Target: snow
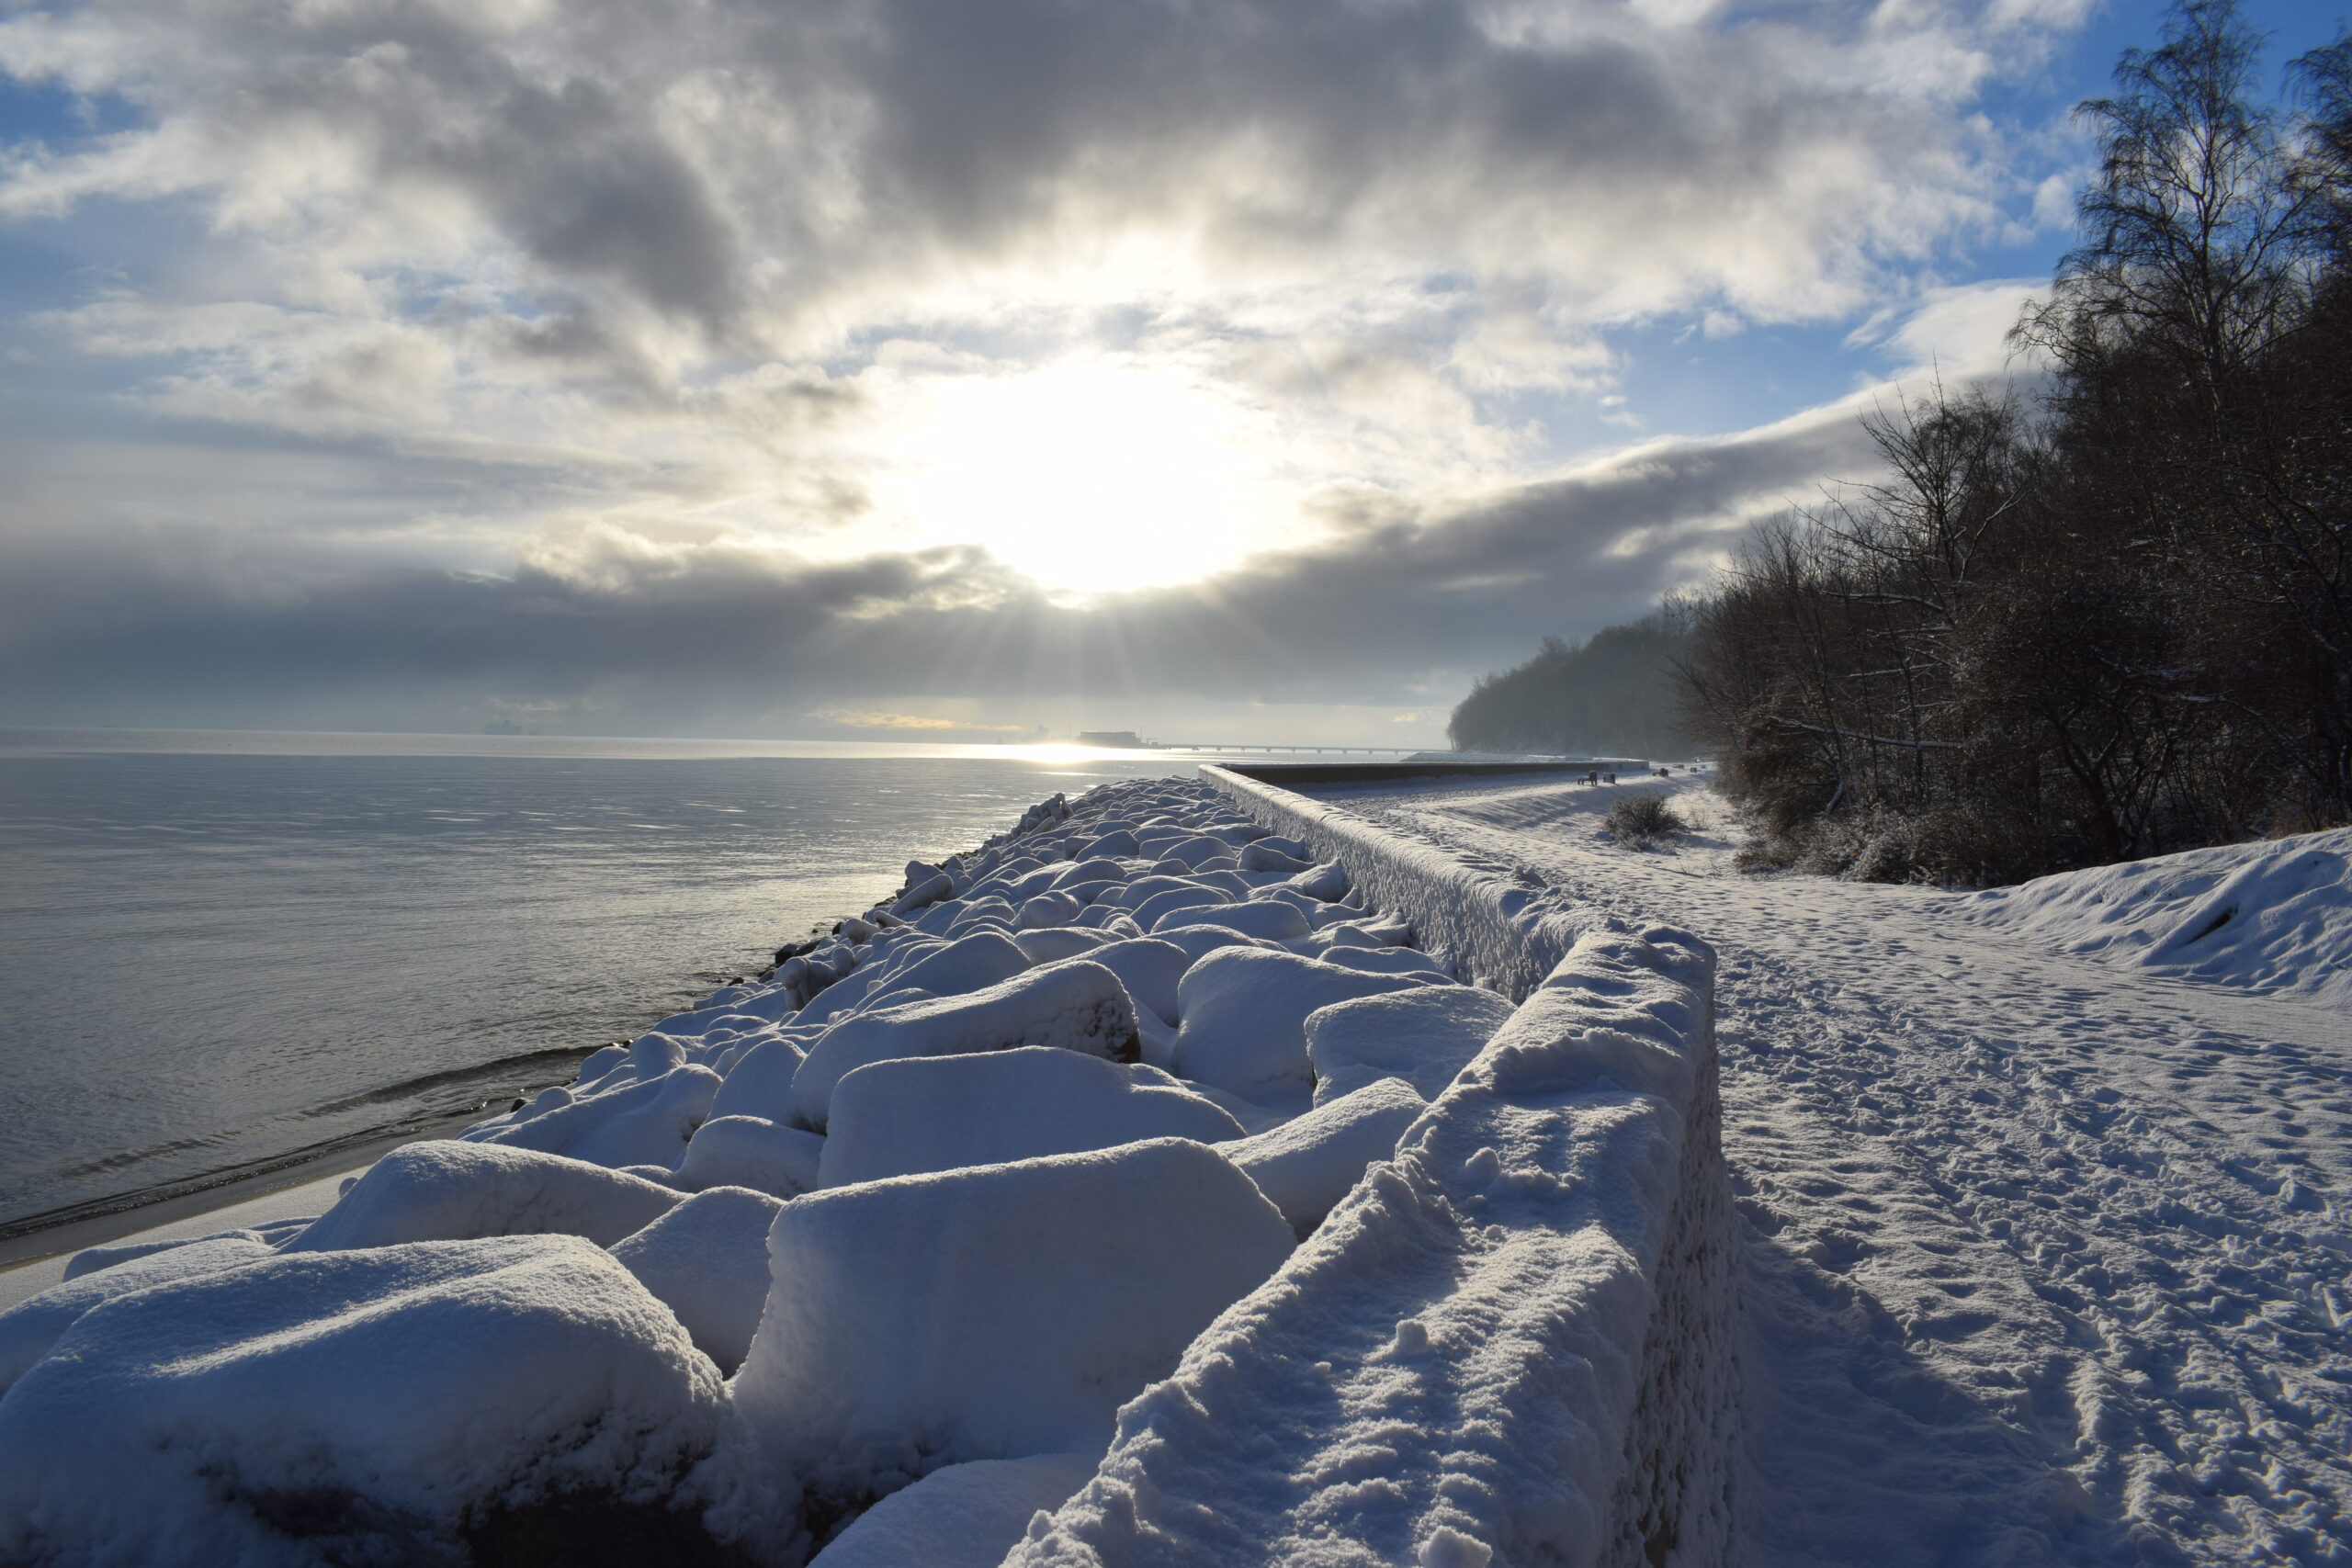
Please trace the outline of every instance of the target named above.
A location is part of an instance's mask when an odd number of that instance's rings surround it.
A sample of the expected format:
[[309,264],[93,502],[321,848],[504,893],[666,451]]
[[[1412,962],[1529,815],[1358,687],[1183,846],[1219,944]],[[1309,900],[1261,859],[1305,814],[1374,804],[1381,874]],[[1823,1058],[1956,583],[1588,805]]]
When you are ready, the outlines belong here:
[[1727,1551],[1726,1395],[1732,1384],[1724,1194],[1713,1143],[1708,953],[1661,931],[1652,939],[1589,937],[1408,1134],[1395,1161],[1374,1167],[1282,1270],[1196,1339],[1175,1374],[1126,1405],[1096,1479],[1025,1537],[1006,1568],[1177,1562],[1320,1564],[1722,1562]]
[[[1735,874],[1737,827],[1717,798],[1676,781],[1689,831],[1638,855],[1603,834],[1612,787],[1458,776],[1302,798],[1233,777],[1116,785],[1026,813],[1027,830],[909,874],[947,884],[905,923],[875,910],[759,980],[722,987],[513,1112],[390,1156],[322,1217],[160,1249],[93,1249],[72,1280],[0,1317],[0,1368],[30,1366],[0,1400],[0,1561],[400,1561],[460,1552],[472,1521],[570,1486],[707,1517],[763,1568],[881,1562],[1419,1563],[2343,1562],[2352,1551],[2352,1297],[2343,1285],[2352,1145],[2341,833],[2203,852],[1980,895]],[[1293,920],[1313,934],[1256,937],[1185,919]],[[327,1401],[327,1357],[312,1341],[350,1352],[349,1399]],[[429,1454],[401,1397],[458,1434]],[[344,1532],[295,1543],[261,1516]],[[180,1436],[232,1461],[200,1476]]]
[[682,1193],[662,1185],[575,1159],[500,1145],[430,1139],[399,1147],[379,1159],[324,1214],[284,1245],[288,1253],[379,1247],[401,1243],[564,1233],[606,1246],[642,1227],[679,1202]]
[[1463,977],[1514,998],[1531,991],[1596,920],[1589,909],[1544,902],[1539,883],[1499,856],[1439,849],[1396,823],[1374,824],[1351,812],[1212,765],[1202,769],[1202,776],[1259,820],[1321,859],[1336,863],[1373,904],[1410,922],[1419,944]]
[[[1092,1152],[823,1190],[786,1205],[769,1236],[774,1278],[763,1321],[733,1390],[744,1437],[733,1461],[752,1499],[760,1477],[796,1476],[808,1499],[848,1499],[943,1465],[969,1460],[1100,1450],[1119,1405],[1173,1368],[1188,1344],[1219,1312],[1274,1272],[1293,1248],[1290,1227],[1244,1175],[1205,1145],[1171,1138]],[[752,1502],[719,1517],[749,1533]]]
[[1043,1454],[1024,1459],[973,1461],[938,1470],[875,1505],[812,1561],[809,1568],[995,1568],[1038,1512],[1056,1509],[1093,1475],[1096,1454]]
[[[1741,1445],[1736,1529],[1744,1556],[1758,1568],[1903,1562],[2130,1563],[2341,1562],[2352,1547],[2352,1361],[2346,1349],[2346,1192],[2352,1191],[2352,1028],[2325,976],[2278,976],[2271,995],[2199,965],[2154,970],[2134,959],[2179,927],[2189,902],[2149,902],[2147,931],[2112,926],[2097,952],[2065,951],[2086,931],[2045,886],[2031,900],[1735,872],[1740,826],[1718,795],[1678,779],[1673,805],[1696,829],[1647,855],[1610,845],[1599,827],[1616,791],[1555,783],[1447,781],[1419,788],[1328,791],[1326,803],[1538,882],[1546,902],[1704,931],[1718,945],[1725,1157],[1739,1200]],[[2181,874],[2287,863],[2303,845],[2340,849],[2339,835],[2171,856],[2130,877],[2075,873],[2076,885],[2162,886]],[[2270,950],[2324,954],[2332,914],[2316,899],[2308,926]],[[2004,908],[2037,903],[2059,924],[2037,929]]]
[[1251,948],[1211,953],[1189,968],[1179,987],[1180,1028],[1173,1062],[1177,1076],[1215,1086],[1258,1104],[1305,1103],[1312,1094],[1312,1069],[1306,1050],[1305,1020],[1319,1008],[1346,999],[1403,989],[1414,983],[1398,977],[1363,974],[1289,953]]
[[1253,901],[1172,909],[1154,919],[1150,928],[1154,934],[1164,934],[1182,928],[1207,926],[1236,931],[1246,936],[1278,942],[1306,936],[1312,931],[1306,916],[1291,904],[1275,901]]
[[486,1144],[563,1156],[600,1165],[675,1165],[695,1128],[707,1117],[721,1081],[717,1074],[701,1066],[684,1065],[614,1088],[605,1088],[539,1115],[488,1128],[469,1130],[466,1136]]
[[714,1187],[683,1201],[643,1229],[612,1245],[610,1253],[653,1295],[670,1308],[698,1348],[729,1375],[744,1359],[763,1308],[771,1276],[765,1237],[784,1201],[766,1193],[741,1187]]
[[1962,900],[1952,913],[1961,920],[2023,933],[2052,948],[2156,974],[2340,1006],[2352,1005],[2352,829],[2338,829],[2248,845],[2223,846],[2043,877],[2016,887],[1989,890]]
[[773,1036],[752,1044],[725,1068],[724,1079],[708,1108],[708,1120],[744,1116],[778,1120],[787,1118],[792,1111],[791,1085],[806,1053],[791,1040]]
[[1304,1026],[1315,1081],[1314,1102],[1318,1106],[1385,1077],[1402,1077],[1425,1100],[1435,1100],[1511,1015],[1512,1005],[1494,994],[1464,987],[1431,987],[1339,1002],[1308,1014]]
[[5,1391],[51,1349],[57,1341],[85,1312],[115,1297],[175,1280],[218,1271],[277,1255],[260,1235],[248,1231],[164,1247],[145,1255],[77,1275],[0,1313],[0,1391]]
[[1179,982],[1195,956],[1170,941],[1144,937],[1134,937],[1109,942],[1088,953],[1087,957],[1115,974],[1134,1002],[1171,1025],[1177,1019]]
[[809,1128],[823,1129],[835,1085],[848,1073],[869,1063],[898,1057],[1003,1050],[1031,1044],[1053,1046],[1116,1060],[1135,1061],[1139,1048],[1133,1004],[1113,971],[1083,958],[1035,969],[967,996],[947,996],[842,1020],[816,1041],[794,1079],[796,1114]]
[[675,1185],[695,1191],[724,1185],[744,1186],[780,1199],[792,1197],[818,1185],[818,1169],[824,1140],[812,1133],[754,1115],[716,1116],[696,1130],[674,1175]]
[[820,1170],[825,1187],[1096,1149],[1167,1136],[1213,1143],[1242,1137],[1243,1128],[1227,1111],[1180,1087],[1170,1075],[1145,1065],[1124,1065],[1051,1047],[1027,1047],[997,1053],[881,1061],[847,1075],[836,1089]]
[[79,1317],[53,1351],[0,1397],[0,1560],[217,1568],[223,1564],[461,1560],[465,1535],[502,1511],[574,1493],[656,1508],[716,1439],[725,1395],[718,1374],[667,1311],[603,1250],[577,1237],[533,1235],[274,1258],[122,1294]]
[[1279,1126],[1221,1148],[1279,1209],[1301,1238],[1310,1234],[1372,1164],[1390,1158],[1401,1135],[1424,1113],[1428,1104],[1410,1084],[1389,1077],[1326,1101]]

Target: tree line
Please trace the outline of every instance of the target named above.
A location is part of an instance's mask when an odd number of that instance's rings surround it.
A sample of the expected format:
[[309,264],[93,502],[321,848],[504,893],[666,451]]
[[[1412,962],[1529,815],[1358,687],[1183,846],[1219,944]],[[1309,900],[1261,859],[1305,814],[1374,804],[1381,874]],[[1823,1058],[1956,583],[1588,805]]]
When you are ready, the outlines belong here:
[[[2033,398],[1938,386],[1865,420],[1886,476],[1767,525],[1707,593],[1673,612],[1686,623],[1677,665],[1687,722],[1721,758],[1719,785],[1753,811],[1758,860],[1865,877],[1983,884],[2352,819],[2352,38],[2295,60],[2282,99],[2258,90],[2259,38],[2231,0],[2200,0],[2169,11],[2160,46],[2122,55],[2113,96],[2081,106],[2098,135],[2100,168],[2079,197],[2079,242],[2012,335],[2050,367]],[[1482,683],[1464,705],[1525,706],[1514,684],[1533,665]]]
[[1449,717],[1448,737],[1457,750],[1678,759],[1694,754],[1695,742],[1681,715],[1677,663],[1688,651],[1692,619],[1689,607],[1675,600],[1646,618],[1601,630],[1579,645],[1547,637],[1533,658],[1513,669],[1480,678]]

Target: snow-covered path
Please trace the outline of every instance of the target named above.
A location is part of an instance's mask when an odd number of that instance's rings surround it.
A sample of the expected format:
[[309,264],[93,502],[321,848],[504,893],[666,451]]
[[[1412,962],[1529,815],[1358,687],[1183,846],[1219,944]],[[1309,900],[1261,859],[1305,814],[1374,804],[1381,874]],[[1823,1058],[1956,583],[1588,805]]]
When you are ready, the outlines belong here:
[[1633,922],[1684,925],[1718,946],[1725,1144],[1745,1225],[1743,1531],[1752,1563],[2352,1562],[2352,1029],[2324,1007],[2175,981],[2051,951],[2029,935],[1955,919],[1955,896],[1930,890],[1733,874],[1721,804],[1686,785],[1677,802],[1702,829],[1665,854],[1621,850],[1597,831],[1616,790],[1520,783],[1465,789],[1399,787],[1315,793],[1438,841],[1514,863]]

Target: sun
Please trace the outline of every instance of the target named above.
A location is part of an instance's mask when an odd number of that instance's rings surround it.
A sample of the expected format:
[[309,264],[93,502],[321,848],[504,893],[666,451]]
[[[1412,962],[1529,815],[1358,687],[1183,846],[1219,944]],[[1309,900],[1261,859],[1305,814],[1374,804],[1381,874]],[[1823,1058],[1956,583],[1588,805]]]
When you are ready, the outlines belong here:
[[899,458],[876,487],[881,520],[918,544],[972,543],[1050,590],[1087,594],[1194,580],[1298,535],[1296,492],[1269,419],[1180,368],[1088,362],[1012,374],[930,377],[893,442]]

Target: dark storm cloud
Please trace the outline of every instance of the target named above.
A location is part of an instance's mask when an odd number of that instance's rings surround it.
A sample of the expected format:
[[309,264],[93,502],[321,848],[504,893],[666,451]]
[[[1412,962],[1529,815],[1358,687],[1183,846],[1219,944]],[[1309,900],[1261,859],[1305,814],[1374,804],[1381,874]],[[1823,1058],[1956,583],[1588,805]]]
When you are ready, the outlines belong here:
[[933,698],[1193,695],[1238,700],[1396,702],[1411,682],[1519,659],[1544,634],[1587,632],[1690,575],[1694,558],[1723,546],[1736,519],[1803,491],[1823,470],[1862,460],[1849,421],[1817,421],[1733,442],[1665,446],[1585,477],[1521,489],[1445,519],[1372,516],[1325,547],[1262,556],[1204,582],[1076,607],[1050,603],[973,548],[954,548],[781,569],[729,551],[650,557],[594,545],[505,576],[375,570],[258,585],[243,577],[232,554],[103,559],[53,540],[0,574],[0,720],[62,723],[103,697],[119,722],[156,722],[197,712],[220,723],[264,724],[285,713],[378,712],[417,693],[457,705],[497,695],[584,706],[638,733],[720,728],[854,698],[919,694]]

